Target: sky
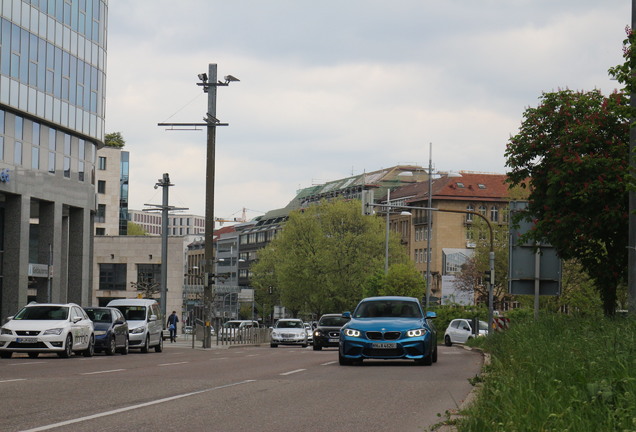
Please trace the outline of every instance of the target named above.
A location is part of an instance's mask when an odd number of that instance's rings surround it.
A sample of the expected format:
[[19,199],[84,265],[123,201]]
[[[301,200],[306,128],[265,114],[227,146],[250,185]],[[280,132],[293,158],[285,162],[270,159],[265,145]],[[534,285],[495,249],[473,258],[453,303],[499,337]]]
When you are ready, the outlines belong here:
[[536,107],[542,93],[564,89],[611,92],[620,84],[609,79],[607,69],[622,62],[622,43],[631,14],[630,0],[326,0],[319,2],[304,0],[109,0],[108,10],[106,132],[122,132],[130,155],[130,208],[139,210],[162,201],[161,189],[153,188],[164,172],[170,174],[169,205],[188,209],[185,213],[205,215],[206,130],[168,131],[157,123],[201,123],[207,111],[207,96],[197,84],[197,75],[208,70],[208,64],[217,64],[218,78],[231,75],[241,80],[217,91],[216,118],[230,126],[216,128],[215,216],[226,219],[240,217],[244,208],[249,219],[289,204],[299,189],[400,164],[416,164],[428,168],[430,147],[434,170],[506,173],[505,148],[509,138],[517,133],[527,107]]

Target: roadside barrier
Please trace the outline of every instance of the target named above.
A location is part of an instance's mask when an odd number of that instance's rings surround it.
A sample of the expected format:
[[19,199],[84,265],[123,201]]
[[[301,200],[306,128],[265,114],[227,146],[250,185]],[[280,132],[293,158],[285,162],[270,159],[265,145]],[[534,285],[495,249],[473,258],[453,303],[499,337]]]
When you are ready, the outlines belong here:
[[510,319],[505,317],[496,317],[494,318],[493,319],[493,329],[496,331],[503,331],[509,328],[510,324]]

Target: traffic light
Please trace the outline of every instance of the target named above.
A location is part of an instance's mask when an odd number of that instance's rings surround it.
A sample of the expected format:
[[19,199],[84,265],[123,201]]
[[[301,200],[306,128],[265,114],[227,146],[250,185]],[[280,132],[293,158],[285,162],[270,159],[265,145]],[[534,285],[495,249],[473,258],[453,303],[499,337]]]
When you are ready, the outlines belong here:
[[484,272],[484,276],[483,280],[484,284],[491,284],[491,271],[489,270]]

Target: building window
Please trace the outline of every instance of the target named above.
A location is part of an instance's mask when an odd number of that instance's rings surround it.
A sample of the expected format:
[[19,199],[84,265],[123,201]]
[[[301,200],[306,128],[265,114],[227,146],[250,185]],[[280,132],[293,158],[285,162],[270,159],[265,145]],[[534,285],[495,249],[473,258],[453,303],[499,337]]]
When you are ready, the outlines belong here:
[[101,170],[106,170],[106,157],[100,156],[98,158],[98,169]]
[[0,160],[4,160],[4,137],[0,136]]
[[22,143],[17,141],[16,141],[14,145],[14,164],[17,165],[22,165]]
[[160,287],[161,273],[161,264],[137,264],[137,290],[145,290],[149,293],[155,291],[153,292],[158,292]]
[[491,213],[490,218],[491,216],[491,221],[496,222],[498,222],[499,218],[499,211],[497,207],[496,206],[492,206],[491,209]]
[[35,170],[39,170],[39,147],[35,146],[33,148],[32,146],[31,163],[31,168]]
[[[466,213],[466,218],[467,222],[472,222],[473,220],[473,214],[468,213],[467,215]],[[466,209],[470,212],[474,212],[474,206],[471,204],[469,204]]]
[[127,264],[99,264],[99,290],[126,290],[126,280]]
[[98,180],[97,191],[97,192],[101,194],[105,194],[106,192],[106,181],[102,180]]
[[479,209],[479,213],[485,217],[486,215],[487,210],[485,206],[484,205],[480,205]]
[[105,228],[96,228],[96,235],[101,236],[105,235]]
[[56,166],[55,160],[56,162],[56,156],[55,152],[49,152],[48,169],[49,172],[54,174],[55,172]]
[[71,170],[70,169],[71,161],[70,157],[65,156],[64,159],[64,177],[69,178],[70,178],[70,174]]
[[104,204],[98,204],[97,212],[95,216],[95,222],[103,223],[105,222],[106,214],[106,205]]

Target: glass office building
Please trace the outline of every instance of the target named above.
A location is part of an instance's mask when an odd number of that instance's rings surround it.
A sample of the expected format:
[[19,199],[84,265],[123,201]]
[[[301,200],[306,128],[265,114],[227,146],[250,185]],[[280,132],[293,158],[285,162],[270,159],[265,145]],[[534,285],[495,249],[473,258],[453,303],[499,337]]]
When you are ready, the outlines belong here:
[[107,23],[108,0],[0,0],[0,321],[14,313],[29,300],[78,303],[87,306],[91,296],[91,269],[92,227],[96,204],[94,178],[96,150],[103,146]]

